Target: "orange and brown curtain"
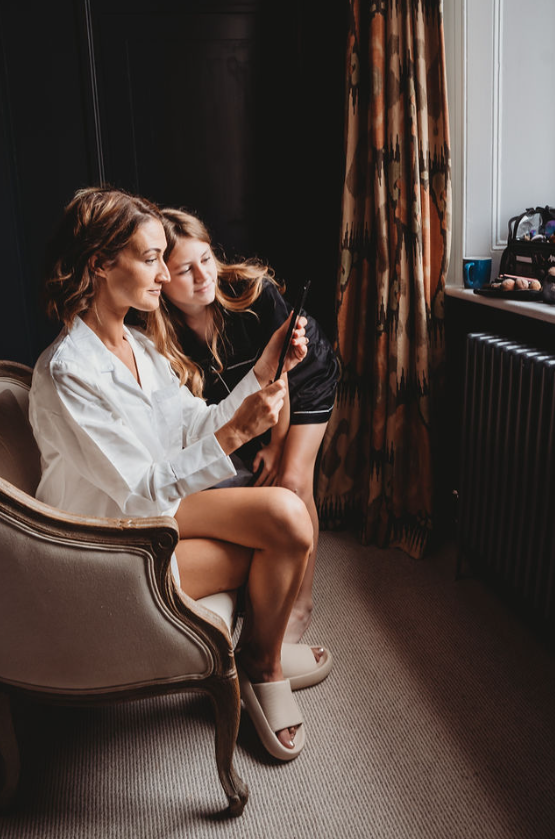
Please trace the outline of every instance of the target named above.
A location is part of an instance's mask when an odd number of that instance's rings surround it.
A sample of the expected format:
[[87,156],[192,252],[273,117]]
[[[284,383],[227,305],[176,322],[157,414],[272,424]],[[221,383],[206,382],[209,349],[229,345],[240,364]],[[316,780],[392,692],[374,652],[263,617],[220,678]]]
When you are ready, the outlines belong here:
[[435,525],[435,479],[444,368],[444,286],[450,253],[451,201],[450,156],[441,0],[350,0],[345,127],[346,164],[342,210],[341,259],[336,298],[337,324],[336,348],[343,366],[336,405],[324,440],[317,484],[317,502],[323,528],[334,529],[358,522],[363,542],[401,548],[414,557],[423,557],[431,543]]

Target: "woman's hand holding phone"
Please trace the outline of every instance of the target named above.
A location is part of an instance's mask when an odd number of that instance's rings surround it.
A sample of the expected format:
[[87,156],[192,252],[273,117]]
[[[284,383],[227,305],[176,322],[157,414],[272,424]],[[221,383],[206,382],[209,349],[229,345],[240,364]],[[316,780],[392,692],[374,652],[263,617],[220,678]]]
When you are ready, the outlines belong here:
[[[291,366],[287,366],[287,362],[290,349],[293,343],[293,336],[296,325],[298,322],[310,285],[311,280],[308,280],[301,289],[290,318],[287,332],[283,342],[276,372],[275,379],[281,378],[282,372],[286,372],[291,369]],[[306,319],[304,319],[305,323],[306,326]]]
[[286,396],[287,390],[283,381],[279,380],[273,383],[268,384],[245,398],[231,419],[216,432],[215,436],[224,452],[230,454],[252,439],[262,434],[277,423]]
[[[282,343],[282,351],[275,368],[274,381],[279,379],[283,373],[287,373],[305,358],[307,351],[308,338],[306,337],[305,328],[307,321],[306,317],[299,315],[296,319],[294,326],[288,341],[286,336]],[[285,323],[289,324],[294,321],[295,313],[293,312]]]
[[306,357],[308,340],[305,333],[305,328],[307,320],[300,312],[306,296],[310,282],[309,280],[303,288],[294,309],[280,328],[275,331],[254,367],[254,371],[261,386],[269,382],[279,379],[283,372],[288,372]]

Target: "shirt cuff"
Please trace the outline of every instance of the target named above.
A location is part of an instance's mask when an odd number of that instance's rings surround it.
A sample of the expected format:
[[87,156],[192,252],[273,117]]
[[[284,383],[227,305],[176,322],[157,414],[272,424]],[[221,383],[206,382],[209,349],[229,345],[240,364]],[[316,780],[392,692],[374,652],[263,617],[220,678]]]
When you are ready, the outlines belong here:
[[181,450],[180,454],[172,460],[171,464],[177,483],[177,490],[182,497],[195,492],[204,490],[223,480],[236,474],[232,460],[225,454],[214,434],[208,434]]
[[244,393],[243,397],[257,391],[261,390],[261,386],[254,372],[253,366],[246,375],[239,382],[234,389],[234,392],[240,393]]

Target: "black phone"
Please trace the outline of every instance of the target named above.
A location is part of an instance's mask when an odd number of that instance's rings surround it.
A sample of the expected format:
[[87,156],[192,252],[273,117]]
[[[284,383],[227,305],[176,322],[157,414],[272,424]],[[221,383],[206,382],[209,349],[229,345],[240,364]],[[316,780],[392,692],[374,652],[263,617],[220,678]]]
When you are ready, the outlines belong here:
[[286,356],[289,348],[294,328],[303,306],[310,286],[311,280],[307,280],[301,289],[295,304],[292,317],[287,330],[279,360],[277,370],[274,381],[276,381],[281,375]]

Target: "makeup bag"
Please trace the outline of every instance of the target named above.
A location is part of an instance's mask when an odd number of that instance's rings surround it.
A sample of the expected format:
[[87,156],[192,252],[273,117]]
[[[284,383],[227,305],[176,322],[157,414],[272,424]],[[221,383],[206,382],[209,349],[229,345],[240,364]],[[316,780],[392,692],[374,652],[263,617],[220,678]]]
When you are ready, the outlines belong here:
[[507,245],[502,255],[499,270],[500,277],[504,275],[521,277],[543,281],[550,267],[555,267],[555,207],[546,206],[544,207],[528,208],[521,214],[510,219],[508,225],[508,236]]

